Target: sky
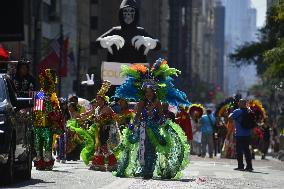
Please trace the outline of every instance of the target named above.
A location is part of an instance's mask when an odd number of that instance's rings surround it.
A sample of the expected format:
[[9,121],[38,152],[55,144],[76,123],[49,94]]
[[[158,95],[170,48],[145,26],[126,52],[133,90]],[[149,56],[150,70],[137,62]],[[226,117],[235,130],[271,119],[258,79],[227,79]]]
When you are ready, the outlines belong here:
[[257,10],[257,27],[259,27],[263,26],[265,22],[266,6],[266,1],[268,0],[251,0],[252,4],[252,6],[256,8]]

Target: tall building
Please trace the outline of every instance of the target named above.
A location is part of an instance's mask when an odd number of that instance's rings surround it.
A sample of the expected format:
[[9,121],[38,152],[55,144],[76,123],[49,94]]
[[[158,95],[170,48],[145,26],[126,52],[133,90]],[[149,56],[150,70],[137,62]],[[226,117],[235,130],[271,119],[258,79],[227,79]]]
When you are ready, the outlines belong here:
[[222,89],[224,89],[224,68],[225,52],[224,54],[225,46],[225,8],[222,4],[221,2],[217,2],[214,9],[214,13],[215,23],[214,21],[215,26],[215,30],[214,35],[215,33],[214,41],[216,60],[215,58],[216,62],[215,64],[217,67],[217,73],[216,71],[217,77],[217,82],[216,84]]
[[251,2],[247,0],[237,0],[239,1],[231,0],[227,0],[225,4],[226,9],[225,34],[225,52],[226,56],[225,67],[225,90],[228,95],[232,95],[239,92],[245,95],[250,87],[257,81],[256,70],[255,65],[248,65],[239,67],[235,64],[228,58],[230,54],[234,52],[240,46],[247,42],[251,42],[256,40],[256,34],[257,30],[256,25],[256,10],[251,7]]
[[[192,35],[191,38],[191,66],[190,64],[192,89],[195,90],[200,86],[197,86],[203,84],[207,85],[206,88],[212,88],[216,86],[217,82],[218,74],[216,74],[218,70],[218,66],[216,64],[216,51],[215,45],[216,39],[215,30],[214,32],[216,26],[215,22],[214,7],[214,0],[192,0],[192,23],[191,21],[192,27],[190,31]],[[200,91],[202,92],[201,96],[205,97],[207,91]],[[200,93],[197,91],[193,91],[193,93]]]
[[189,85],[191,82],[191,44],[192,34],[191,29],[192,25],[191,24],[192,20],[191,16],[192,12],[192,1],[184,0],[169,0],[169,8],[170,12],[169,21],[169,39],[168,43],[169,51],[169,63],[178,69],[182,70],[182,74],[177,80],[177,86],[189,94]]

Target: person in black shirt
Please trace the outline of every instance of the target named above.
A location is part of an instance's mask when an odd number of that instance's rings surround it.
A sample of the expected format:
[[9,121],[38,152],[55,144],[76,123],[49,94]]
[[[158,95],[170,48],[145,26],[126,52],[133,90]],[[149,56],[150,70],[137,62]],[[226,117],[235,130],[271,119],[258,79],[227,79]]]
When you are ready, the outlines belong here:
[[25,60],[20,60],[17,65],[16,72],[15,76],[14,76],[13,80],[16,90],[17,96],[20,97],[31,97],[30,94],[30,92],[35,91],[37,90],[37,86],[35,78],[29,73],[30,70],[29,65],[29,61]]

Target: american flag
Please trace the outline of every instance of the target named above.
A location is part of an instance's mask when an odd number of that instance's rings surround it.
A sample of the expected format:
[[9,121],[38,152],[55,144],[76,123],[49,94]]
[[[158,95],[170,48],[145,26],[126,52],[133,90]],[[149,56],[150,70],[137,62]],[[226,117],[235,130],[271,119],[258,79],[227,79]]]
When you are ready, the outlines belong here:
[[34,111],[42,111],[43,109],[44,96],[44,92],[38,92],[35,96],[35,102]]

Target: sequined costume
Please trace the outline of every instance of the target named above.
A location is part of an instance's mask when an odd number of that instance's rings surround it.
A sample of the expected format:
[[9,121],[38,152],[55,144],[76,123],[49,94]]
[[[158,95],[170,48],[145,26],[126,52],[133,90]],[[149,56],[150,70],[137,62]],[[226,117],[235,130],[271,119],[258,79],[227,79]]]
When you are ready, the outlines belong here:
[[33,123],[35,130],[35,142],[36,158],[34,159],[34,163],[35,167],[39,170],[50,170],[53,168],[54,160],[52,156],[52,139],[53,133],[62,131],[61,115],[59,102],[55,92],[55,85],[57,81],[55,71],[50,69],[46,69],[41,71],[39,78],[41,86],[41,90],[37,93],[35,99],[36,101],[34,109],[33,118]]
[[[85,146],[81,152],[81,156],[87,166],[91,160],[91,169],[103,171],[113,170],[117,168],[116,167],[117,161],[113,152],[114,148],[118,145],[120,138],[119,131],[115,122],[115,115],[113,111],[106,105],[108,100],[105,94],[110,86],[110,82],[104,82],[101,89],[97,94],[97,98],[102,98],[105,102],[104,106],[99,106],[95,112],[92,116],[95,123],[88,129],[82,128],[76,120],[69,120],[67,124],[68,127],[75,131],[84,138],[85,142]],[[103,111],[106,109],[110,110],[106,112]]]
[[[177,69],[170,68],[165,60],[159,59],[150,69],[142,65],[133,65],[129,67],[123,67],[123,74],[128,77],[124,84],[117,88],[116,93],[117,97],[133,99],[139,101],[138,108],[134,123],[129,125],[123,132],[123,139],[121,145],[118,150],[117,159],[119,159],[117,171],[114,175],[121,177],[143,176],[146,180],[153,177],[169,178],[181,178],[181,171],[188,165],[189,159],[189,146],[187,143],[187,138],[180,126],[168,119],[160,112],[160,101],[169,103],[177,106],[181,104],[189,106],[190,104],[184,93],[173,87],[171,76],[179,73]],[[144,96],[144,91],[149,88],[154,91],[157,99],[153,101],[146,100]]]

